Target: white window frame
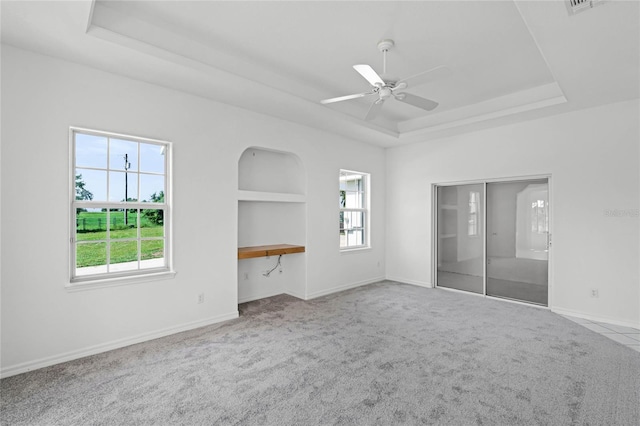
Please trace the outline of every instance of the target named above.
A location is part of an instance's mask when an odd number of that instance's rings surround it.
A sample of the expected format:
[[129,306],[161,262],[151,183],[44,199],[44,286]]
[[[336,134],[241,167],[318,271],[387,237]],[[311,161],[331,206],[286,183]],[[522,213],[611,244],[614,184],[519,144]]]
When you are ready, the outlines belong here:
[[[77,127],[70,127],[69,135],[70,153],[70,202],[69,219],[70,217],[69,240],[70,254],[69,283],[66,287],[70,290],[119,285],[161,279],[171,278],[176,275],[172,268],[172,183],[172,146],[171,142],[160,140]],[[92,208],[121,209],[126,206],[128,210],[156,208],[163,210],[164,245],[164,266],[151,268],[139,269],[82,275],[76,275],[76,218],[78,208]],[[156,145],[163,150],[164,162],[164,203],[142,202],[118,202],[108,201],[76,200],[76,142],[76,134],[82,134],[123,140],[140,143]],[[111,241],[109,234],[109,226],[106,225],[107,234],[106,238],[107,246],[107,271],[109,262],[109,245]],[[138,262],[140,262],[140,244],[147,239],[138,234],[135,239],[138,243]],[[95,170],[107,170],[107,187],[108,189],[109,163],[106,168],[95,168]],[[134,172],[137,177],[141,174],[138,166]],[[81,167],[81,169],[94,169],[91,167]],[[109,150],[107,150],[107,160],[109,157]],[[136,229],[140,230],[138,222]],[[152,236],[148,239],[158,239]]]
[[[362,212],[364,217],[363,220],[363,244],[355,246],[341,246],[340,239],[338,242],[339,248],[341,252],[346,252],[367,249],[371,248],[370,233],[370,213],[371,175],[368,173],[344,169],[340,169],[339,173],[338,188],[340,197],[340,180],[344,174],[362,175],[363,189],[363,208],[347,208],[340,205],[339,211],[341,214],[347,212]],[[339,225],[339,232],[340,230],[340,222]]]

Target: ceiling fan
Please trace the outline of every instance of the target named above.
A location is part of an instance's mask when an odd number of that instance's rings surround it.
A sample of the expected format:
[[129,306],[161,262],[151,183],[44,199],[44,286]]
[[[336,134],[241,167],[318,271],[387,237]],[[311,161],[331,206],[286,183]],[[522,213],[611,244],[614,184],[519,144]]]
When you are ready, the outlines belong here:
[[394,98],[399,101],[403,102],[428,111],[435,109],[439,104],[435,101],[404,92],[397,92],[400,90],[407,89],[410,85],[413,87],[438,79],[451,75],[450,69],[444,66],[440,66],[407,78],[396,80],[391,79],[386,76],[386,54],[394,45],[394,40],[386,39],[379,42],[377,46],[379,50],[383,53],[383,76],[388,78],[384,79],[376,73],[371,66],[363,64],[352,66],[361,75],[372,85],[372,89],[367,92],[321,100],[320,104],[327,104],[349,100],[377,94],[378,98],[370,107],[365,117],[365,120],[372,120],[377,116],[386,100],[390,98]]

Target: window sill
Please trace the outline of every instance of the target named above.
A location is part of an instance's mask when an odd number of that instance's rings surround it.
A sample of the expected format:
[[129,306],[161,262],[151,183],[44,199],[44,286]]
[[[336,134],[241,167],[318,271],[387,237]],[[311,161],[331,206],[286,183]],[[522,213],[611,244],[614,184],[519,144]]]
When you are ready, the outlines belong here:
[[89,290],[126,285],[131,285],[146,282],[172,279],[176,276],[176,271],[167,270],[163,271],[157,272],[152,272],[136,275],[130,275],[115,277],[109,277],[93,279],[89,278],[73,278],[70,283],[65,286],[65,289],[69,292],[73,292]]
[[369,246],[361,246],[363,247],[344,248],[340,249],[340,253],[343,254],[351,254],[355,253],[369,251],[373,249]]

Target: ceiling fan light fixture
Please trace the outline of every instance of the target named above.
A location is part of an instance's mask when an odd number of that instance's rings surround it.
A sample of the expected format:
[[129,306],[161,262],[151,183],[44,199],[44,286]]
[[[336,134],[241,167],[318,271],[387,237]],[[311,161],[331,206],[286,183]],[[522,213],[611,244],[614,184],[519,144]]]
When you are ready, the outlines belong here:
[[380,99],[385,100],[389,98],[392,94],[392,92],[390,88],[385,86],[385,87],[380,88],[379,93],[378,91],[379,97]]

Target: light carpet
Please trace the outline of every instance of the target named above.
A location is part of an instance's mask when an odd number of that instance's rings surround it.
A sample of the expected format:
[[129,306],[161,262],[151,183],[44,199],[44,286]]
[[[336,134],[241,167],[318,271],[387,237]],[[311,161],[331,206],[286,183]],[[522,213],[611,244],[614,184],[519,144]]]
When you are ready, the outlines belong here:
[[392,425],[396,424],[483,425],[640,425],[640,354],[544,309],[440,290],[422,288],[386,281],[308,301],[283,295],[241,305],[241,318],[1,380],[1,424],[11,425]]

